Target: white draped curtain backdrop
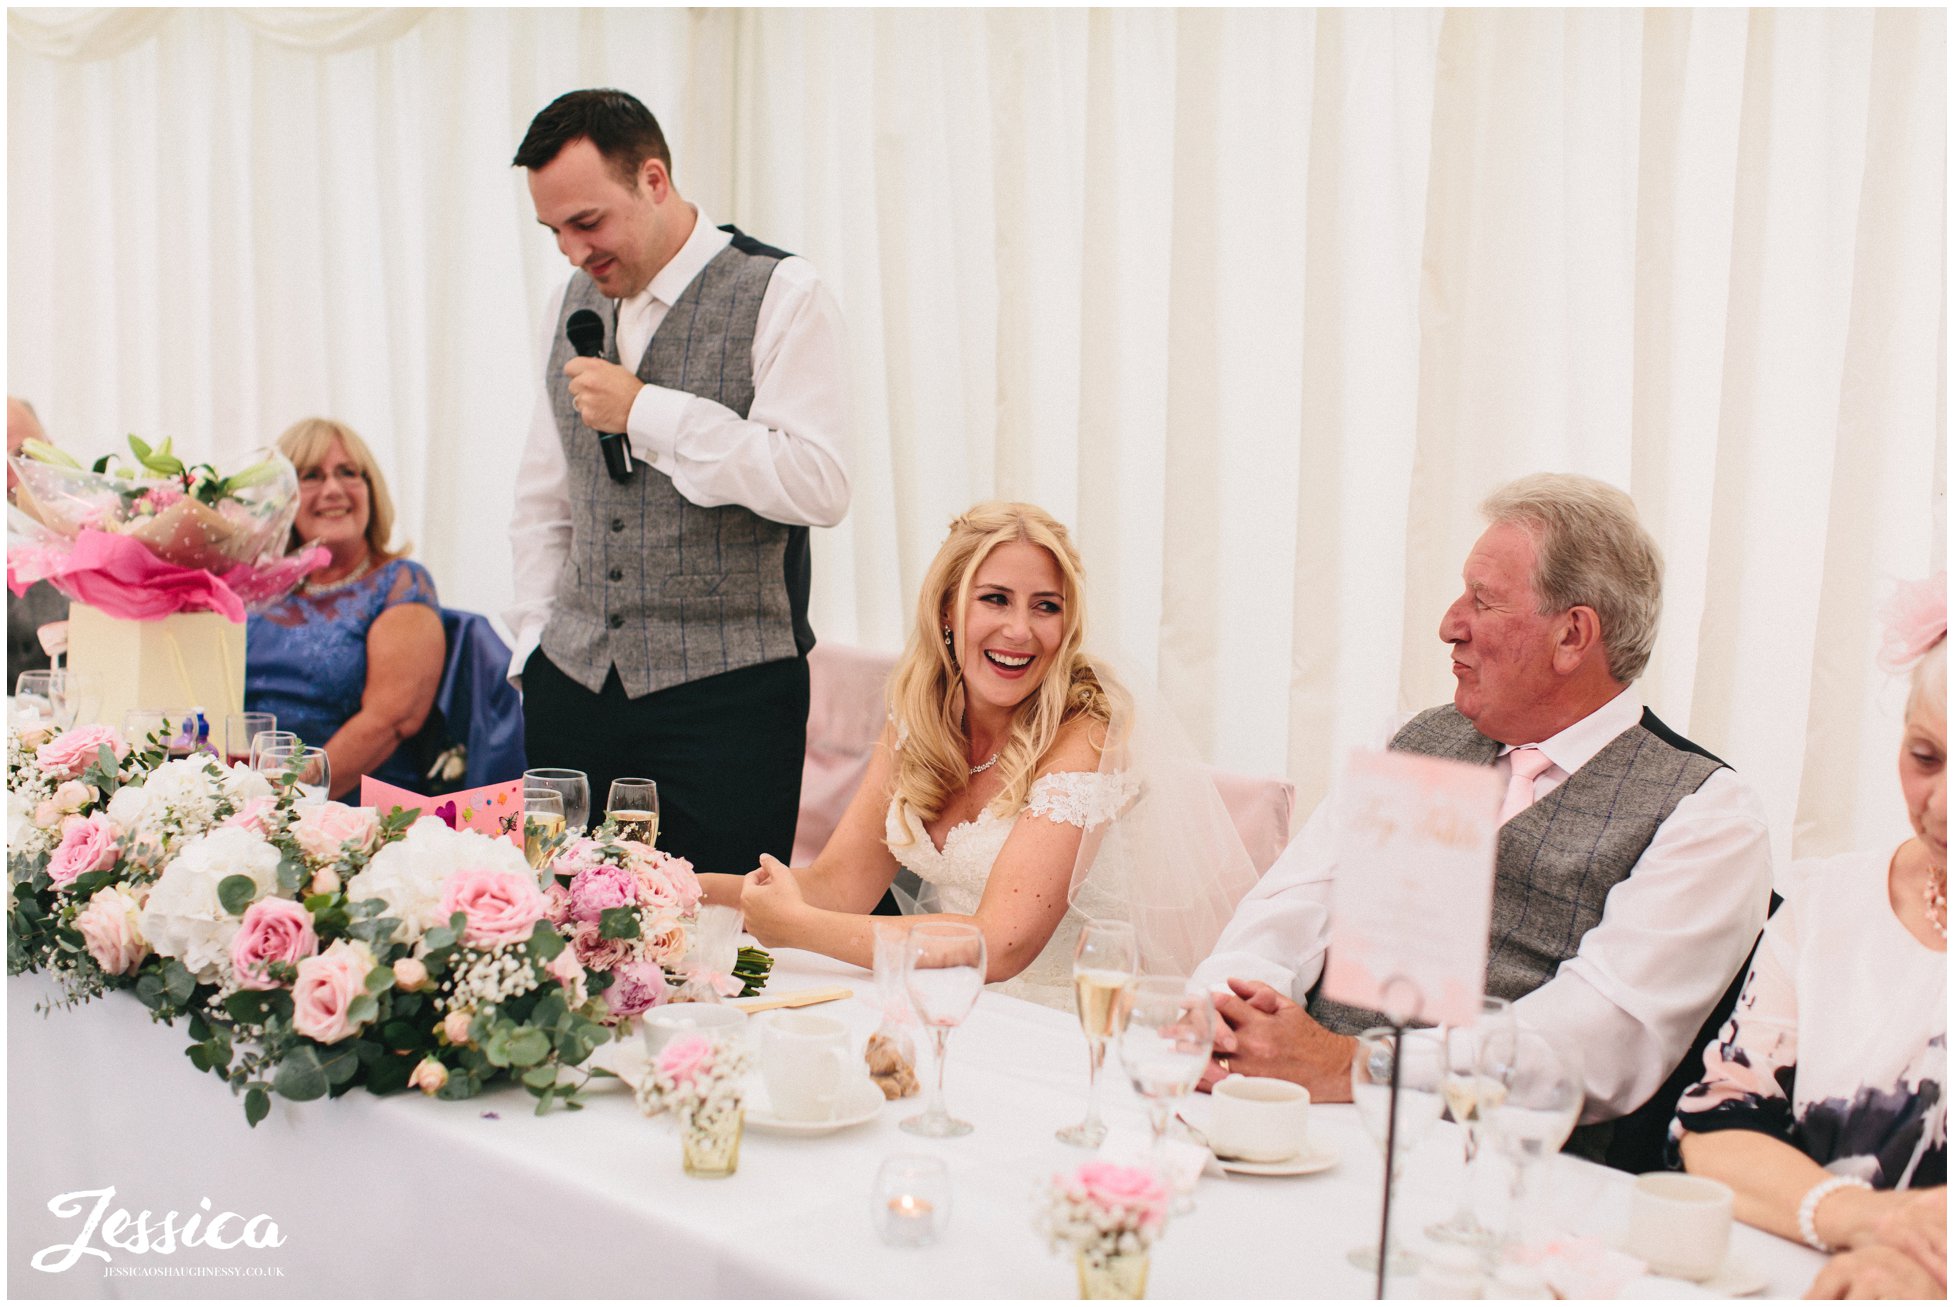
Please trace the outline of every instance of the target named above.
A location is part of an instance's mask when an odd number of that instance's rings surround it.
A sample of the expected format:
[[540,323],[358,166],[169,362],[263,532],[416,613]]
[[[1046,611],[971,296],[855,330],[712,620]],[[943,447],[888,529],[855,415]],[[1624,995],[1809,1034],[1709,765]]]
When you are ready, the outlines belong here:
[[1873,669],[1877,611],[1892,583],[1945,565],[1945,11],[166,10],[9,10],[9,390],[33,399],[57,441],[94,456],[132,431],[231,458],[315,412],[349,420],[377,449],[416,547],[452,605],[496,613],[511,593],[506,535],[513,469],[538,382],[539,314],[566,270],[509,160],[531,115],[563,90],[605,84],[635,92],[665,124],[680,191],[712,214],[815,261],[850,322],[857,414],[851,515],[815,538],[814,624],[824,638],[893,649],[949,517],[993,495],[1038,501],[1074,527],[1090,573],[1093,631],[1150,671],[1217,765],[1291,777],[1313,804],[1350,748],[1375,741],[1393,714],[1446,699],[1451,681],[1436,629],[1489,488],[1530,470],[1584,471],[1628,488],[1668,555],[1665,622],[1642,693],[1660,715],[1740,768],[1767,796],[1780,857],[1875,846],[1905,831],[1895,772],[1902,687]]

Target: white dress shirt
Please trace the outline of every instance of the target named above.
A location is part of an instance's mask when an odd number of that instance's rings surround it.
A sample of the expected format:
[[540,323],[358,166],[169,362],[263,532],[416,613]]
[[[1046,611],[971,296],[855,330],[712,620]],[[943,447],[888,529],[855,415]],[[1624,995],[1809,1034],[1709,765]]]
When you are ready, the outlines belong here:
[[[752,351],[754,398],[746,418],[713,401],[670,388],[646,385],[634,399],[626,430],[634,458],[669,478],[683,498],[704,508],[737,503],[764,518],[792,526],[833,526],[843,517],[849,504],[847,354],[839,309],[809,262],[791,256],[777,264],[759,308]],[[572,516],[566,463],[547,387],[540,387],[519,469],[512,527],[515,601],[503,614],[516,639],[508,677],[516,683],[548,620],[560,568],[571,546]],[[618,304],[617,339],[620,360],[634,371],[672,303],[732,238],[695,206],[695,227],[686,242],[639,295]],[[548,360],[568,279],[545,313],[542,360]]]
[[[1583,1122],[1612,1119],[1635,1109],[1654,1092],[1689,1049],[1689,1043],[1743,961],[1764,923],[1772,884],[1765,812],[1753,789],[1725,767],[1678,803],[1629,874],[1607,894],[1602,918],[1550,980],[1513,1004],[1517,1016],[1558,1043],[1581,1050],[1587,1091]],[[1321,974],[1329,933],[1331,887],[1336,870],[1339,794],[1334,787],[1289,847],[1242,902],[1194,979],[1218,989],[1231,977],[1261,980],[1301,1002]],[[1592,714],[1537,745],[1554,763],[1534,783],[1535,802],[1558,786],[1643,715],[1640,697],[1631,686]],[[1507,747],[1494,765],[1503,782],[1510,776]]]

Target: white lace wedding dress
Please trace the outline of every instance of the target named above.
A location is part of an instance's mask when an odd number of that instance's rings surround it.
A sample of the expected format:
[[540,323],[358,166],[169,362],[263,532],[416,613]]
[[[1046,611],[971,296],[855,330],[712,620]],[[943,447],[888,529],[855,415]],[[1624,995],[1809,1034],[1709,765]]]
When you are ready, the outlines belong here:
[[[946,833],[942,849],[937,849],[914,812],[900,800],[892,801],[886,820],[885,841],[897,860],[935,892],[931,911],[968,915],[975,913],[992,867],[1018,820],[1030,817],[1065,823],[1089,831],[1117,816],[1137,788],[1123,773],[1052,772],[1033,781],[1023,808],[1012,817],[1000,817],[987,808],[974,819],[957,824]],[[1071,968],[1076,942],[1087,914],[1074,902],[1035,959],[1018,976],[993,986],[996,990],[1048,1006],[1071,1010],[1073,1003]]]

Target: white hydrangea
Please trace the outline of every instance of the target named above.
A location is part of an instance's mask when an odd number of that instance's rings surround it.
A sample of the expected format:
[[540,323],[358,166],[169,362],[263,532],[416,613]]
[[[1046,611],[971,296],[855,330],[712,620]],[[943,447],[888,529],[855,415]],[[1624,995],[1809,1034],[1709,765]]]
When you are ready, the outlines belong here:
[[393,938],[403,943],[416,943],[427,930],[444,923],[440,905],[448,878],[463,867],[514,870],[535,877],[520,848],[509,840],[489,837],[473,830],[452,830],[438,818],[424,816],[403,837],[376,853],[365,868],[350,878],[344,887],[349,904],[376,897],[386,902],[384,915],[401,920]]
[[224,910],[218,896],[218,886],[227,876],[247,875],[257,886],[253,901],[276,891],[279,851],[253,831],[228,826],[187,842],[156,881],[140,919],[140,930],[158,955],[177,958],[204,983],[216,982],[227,972],[229,948],[241,921]]
[[273,797],[274,788],[267,777],[243,764],[234,764],[221,769],[219,783],[224,794],[235,808],[241,808],[253,799]]

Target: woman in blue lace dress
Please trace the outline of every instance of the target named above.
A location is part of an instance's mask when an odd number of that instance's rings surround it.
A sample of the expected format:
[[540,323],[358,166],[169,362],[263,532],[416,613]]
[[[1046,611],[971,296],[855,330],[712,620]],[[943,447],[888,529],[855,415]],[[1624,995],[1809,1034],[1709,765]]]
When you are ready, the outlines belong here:
[[421,728],[433,705],[445,662],[445,640],[434,583],[426,569],[388,548],[394,512],[383,478],[363,440],[343,423],[314,417],[291,426],[276,443],[298,470],[301,496],[292,541],[326,546],[332,558],[284,601],[248,620],[246,707],[276,714],[279,727],[327,749],[334,798],[355,791],[363,773],[409,788],[425,788],[404,746]]

